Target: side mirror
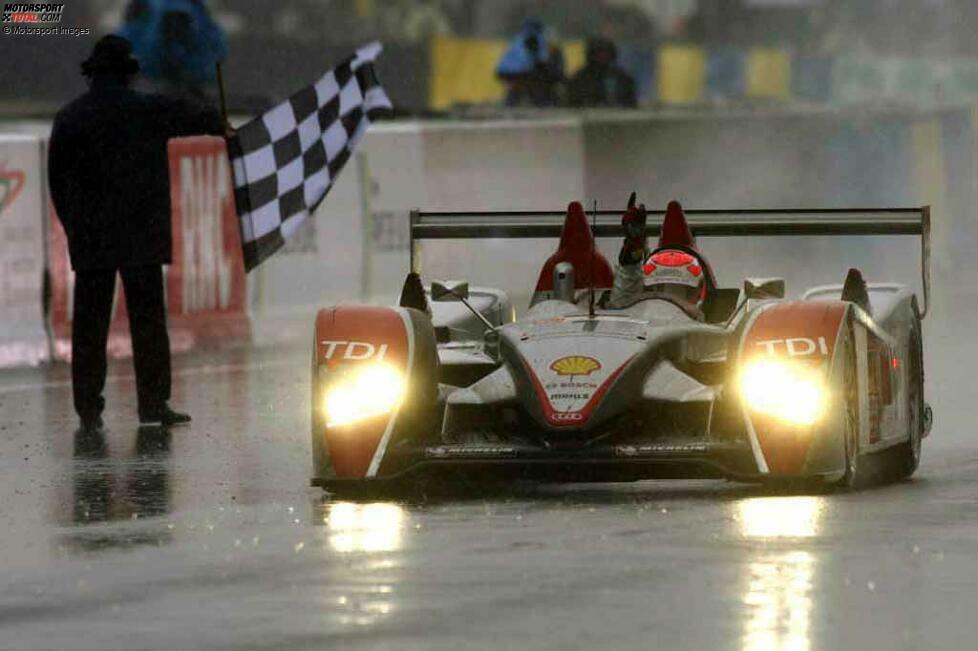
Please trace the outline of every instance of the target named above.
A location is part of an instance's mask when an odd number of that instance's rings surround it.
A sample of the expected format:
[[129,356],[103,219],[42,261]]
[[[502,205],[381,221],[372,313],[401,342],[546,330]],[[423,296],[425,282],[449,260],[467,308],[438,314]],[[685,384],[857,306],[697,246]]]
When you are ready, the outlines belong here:
[[575,271],[574,266],[570,263],[565,261],[557,264],[553,271],[553,299],[575,303]]
[[468,282],[462,281],[433,281],[431,285],[431,297],[433,301],[440,301],[467,300],[469,297],[469,289]]
[[785,280],[782,278],[747,278],[744,283],[744,294],[747,299],[775,299],[784,298],[785,294]]

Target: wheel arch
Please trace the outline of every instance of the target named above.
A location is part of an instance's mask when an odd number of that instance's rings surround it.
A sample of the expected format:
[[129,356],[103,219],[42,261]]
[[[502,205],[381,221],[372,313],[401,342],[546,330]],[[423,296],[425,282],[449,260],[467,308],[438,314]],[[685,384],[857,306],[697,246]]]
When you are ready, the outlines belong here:
[[[414,308],[352,305],[339,305],[320,310],[315,320],[311,391],[311,428],[314,481],[333,478],[364,479],[384,475],[387,449],[395,442],[419,427],[419,420],[429,417],[430,408],[437,402],[437,352],[434,330],[427,314]],[[408,390],[406,399],[391,412],[343,426],[330,427],[322,416],[323,389],[337,371],[380,360],[405,373]]]
[[[855,309],[851,303],[837,300],[771,302],[758,305],[745,319],[739,335],[736,362],[738,368],[759,357],[786,359],[819,368],[830,391],[830,406],[835,404],[835,386],[841,377],[839,368],[840,344],[846,330],[854,321]],[[811,426],[803,427],[785,425],[771,418],[753,412],[741,398],[742,412],[748,437],[761,475],[780,477],[834,476],[844,470],[844,441],[835,418],[823,419]],[[829,414],[839,411],[831,408]]]

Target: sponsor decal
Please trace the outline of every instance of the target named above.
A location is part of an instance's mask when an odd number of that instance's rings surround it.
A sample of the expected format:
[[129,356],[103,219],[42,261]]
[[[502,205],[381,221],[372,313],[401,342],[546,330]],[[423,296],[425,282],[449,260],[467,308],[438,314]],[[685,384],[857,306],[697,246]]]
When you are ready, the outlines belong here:
[[670,268],[666,267],[666,268],[659,269],[656,275],[673,278],[682,278],[684,275],[682,269],[676,268]]
[[0,216],[2,216],[6,209],[12,206],[22,191],[26,178],[26,173],[22,170],[18,170],[8,169],[0,163]]
[[388,349],[388,344],[375,345],[371,343],[359,341],[331,341],[325,340],[320,342],[323,347],[323,358],[328,361],[334,358],[349,361],[364,361],[373,359],[382,360],[386,356]]
[[429,458],[470,457],[484,457],[488,456],[497,457],[513,457],[517,455],[517,449],[514,447],[500,446],[437,446],[425,448],[425,456]]
[[826,356],[830,353],[825,336],[814,339],[800,337],[794,338],[762,340],[754,342],[755,346],[764,348],[767,354],[772,356],[783,352],[792,357],[818,355]]
[[552,422],[557,423],[576,423],[584,421],[585,417],[583,413],[577,412],[554,412],[550,417]]
[[11,23],[29,23],[33,24],[50,23],[61,23],[65,5],[61,3],[12,3],[8,2],[4,4],[1,22],[6,24]]
[[586,400],[591,397],[591,393],[553,393],[548,396],[551,401],[562,400]]
[[[398,252],[409,249],[410,241],[408,223],[400,212],[391,212],[377,211],[372,214],[373,224],[372,241],[376,251],[394,251]],[[311,224],[315,220],[309,220]]]
[[671,453],[707,452],[709,448],[708,443],[683,443],[679,444],[659,443],[657,444],[629,445],[624,445],[616,446],[615,450],[616,456],[629,457],[635,457],[654,454]]
[[563,389],[568,390],[593,390],[598,388],[599,384],[592,382],[549,382],[544,386],[549,390]]
[[183,260],[182,279],[182,312],[188,314],[211,310],[227,310],[232,298],[233,264],[224,235],[223,210],[231,197],[230,180],[227,157],[222,148],[221,153],[182,156],[179,161],[180,186],[181,236]]
[[550,369],[562,376],[586,376],[602,368],[601,363],[597,360],[591,357],[585,356],[569,356],[558,359],[550,365]]

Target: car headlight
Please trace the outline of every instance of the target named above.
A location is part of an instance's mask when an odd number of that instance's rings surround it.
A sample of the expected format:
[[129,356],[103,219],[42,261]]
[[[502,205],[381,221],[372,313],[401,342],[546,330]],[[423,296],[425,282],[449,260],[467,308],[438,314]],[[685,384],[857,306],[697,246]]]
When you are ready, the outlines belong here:
[[743,397],[749,408],[757,412],[774,417],[789,424],[803,426],[813,424],[822,414],[825,402],[825,387],[820,372],[816,369],[776,359],[764,359],[750,361],[741,372],[740,385]]
[[347,425],[365,419],[389,413],[401,405],[406,392],[406,381],[403,373],[389,364],[381,363],[370,363],[336,370],[338,376],[328,380],[323,399],[323,405],[327,426],[338,426]]

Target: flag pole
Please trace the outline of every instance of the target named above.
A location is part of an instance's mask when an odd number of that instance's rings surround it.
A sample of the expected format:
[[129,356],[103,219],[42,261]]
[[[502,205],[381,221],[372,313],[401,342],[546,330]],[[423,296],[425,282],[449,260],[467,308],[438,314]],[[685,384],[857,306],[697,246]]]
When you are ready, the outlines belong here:
[[228,117],[226,98],[223,76],[222,64],[219,60],[216,64],[216,71],[220,108],[226,131],[231,132],[231,126]]

